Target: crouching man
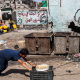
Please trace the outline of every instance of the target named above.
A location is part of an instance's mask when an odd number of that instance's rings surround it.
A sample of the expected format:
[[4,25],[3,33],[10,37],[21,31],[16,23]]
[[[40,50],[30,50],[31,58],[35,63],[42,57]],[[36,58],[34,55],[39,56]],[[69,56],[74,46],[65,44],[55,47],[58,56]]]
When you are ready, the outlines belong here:
[[10,60],[15,61],[19,61],[21,65],[30,71],[33,69],[28,68],[24,62],[20,60],[21,56],[27,63],[29,63],[31,66],[36,67],[36,65],[34,65],[25,58],[28,54],[28,50],[25,48],[21,49],[20,51],[9,49],[5,49],[1,51],[0,52],[0,75],[2,75],[1,72],[5,70],[8,66],[8,61]]

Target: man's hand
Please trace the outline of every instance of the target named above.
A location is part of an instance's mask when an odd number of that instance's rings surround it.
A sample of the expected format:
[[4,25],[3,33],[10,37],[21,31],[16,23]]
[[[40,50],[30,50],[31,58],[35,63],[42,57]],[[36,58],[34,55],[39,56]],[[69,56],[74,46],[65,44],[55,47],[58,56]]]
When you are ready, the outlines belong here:
[[32,71],[32,69],[27,69],[30,71]]
[[30,71],[33,69],[29,69],[24,62],[22,62],[19,58],[18,60],[22,66],[29,70]]
[[34,67],[36,67],[36,65],[31,65]]
[[28,62],[30,61],[25,58],[23,58],[26,62],[30,64],[31,66],[36,67],[36,65],[34,65],[30,62]]

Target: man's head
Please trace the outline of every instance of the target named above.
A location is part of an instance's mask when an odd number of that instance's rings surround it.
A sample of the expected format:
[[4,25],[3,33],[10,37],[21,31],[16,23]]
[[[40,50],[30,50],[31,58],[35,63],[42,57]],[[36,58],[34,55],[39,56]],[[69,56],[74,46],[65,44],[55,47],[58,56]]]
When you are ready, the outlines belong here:
[[24,48],[20,50],[20,56],[23,58],[25,58],[28,53],[28,50],[25,48]]

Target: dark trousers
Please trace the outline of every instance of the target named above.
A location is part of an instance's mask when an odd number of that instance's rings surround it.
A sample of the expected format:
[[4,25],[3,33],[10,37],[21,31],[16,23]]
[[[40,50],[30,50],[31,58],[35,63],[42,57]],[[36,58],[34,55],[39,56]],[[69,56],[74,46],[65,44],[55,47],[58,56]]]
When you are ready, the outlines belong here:
[[2,67],[4,68],[0,69],[0,73],[5,70],[8,66],[8,62],[4,62],[6,63],[0,64],[1,68]]
[[10,29],[13,29],[13,23],[10,23]]

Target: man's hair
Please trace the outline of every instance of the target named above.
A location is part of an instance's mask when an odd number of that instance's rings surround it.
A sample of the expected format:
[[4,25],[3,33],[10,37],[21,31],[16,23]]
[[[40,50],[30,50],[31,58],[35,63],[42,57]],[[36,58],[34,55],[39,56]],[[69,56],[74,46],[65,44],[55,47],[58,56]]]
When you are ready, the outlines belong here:
[[25,48],[24,48],[20,50],[20,53],[22,53],[22,55],[27,55],[29,53],[27,49]]

